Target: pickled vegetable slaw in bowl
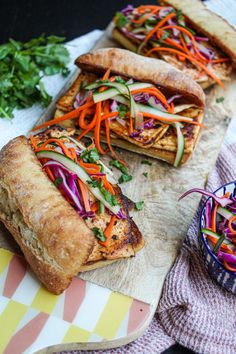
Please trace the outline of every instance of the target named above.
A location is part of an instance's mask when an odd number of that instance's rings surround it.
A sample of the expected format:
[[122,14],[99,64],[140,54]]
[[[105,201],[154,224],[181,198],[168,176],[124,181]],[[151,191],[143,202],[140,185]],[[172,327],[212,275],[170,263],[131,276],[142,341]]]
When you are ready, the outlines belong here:
[[194,189],[187,192],[180,198],[182,198],[193,192],[198,192],[209,197],[204,204],[201,213],[200,218],[199,243],[205,265],[211,275],[217,282],[228,290],[236,294],[236,181],[234,181],[222,186],[213,193],[198,189]]

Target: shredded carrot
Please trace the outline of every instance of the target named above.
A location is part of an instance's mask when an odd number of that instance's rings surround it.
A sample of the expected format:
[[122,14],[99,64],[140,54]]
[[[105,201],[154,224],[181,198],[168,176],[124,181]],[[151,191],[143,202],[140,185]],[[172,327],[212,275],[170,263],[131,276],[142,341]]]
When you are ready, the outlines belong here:
[[164,30],[171,29],[175,28],[174,29],[180,30],[179,31],[184,33],[189,36],[191,40],[197,56],[199,57],[199,59],[205,62],[209,61],[203,56],[202,55],[199,51],[197,47],[196,41],[194,37],[191,32],[186,29],[186,28],[176,25],[169,25],[165,26],[158,30],[162,32]]
[[101,177],[103,182],[104,187],[113,195],[115,195],[115,192],[112,186],[107,180],[106,176],[102,176],[104,177]]
[[169,14],[158,23],[146,36],[144,41],[142,45],[143,47],[147,42],[159,28],[163,25],[170,19],[176,16],[176,13],[171,13]]
[[164,51],[174,53],[178,55],[181,55],[188,59],[188,60],[201,68],[211,77],[223,88],[224,88],[224,86],[220,79],[203,64],[194,58],[188,55],[177,50],[172,48],[160,47],[155,47],[157,48],[153,48],[146,53],[145,56],[149,56],[151,53],[160,51]]
[[236,268],[231,267],[224,259],[223,262],[223,263],[226,269],[233,272],[236,272]]
[[137,12],[139,12],[139,13],[143,11],[150,10],[159,10],[163,9],[163,6],[149,5],[142,5],[136,8]]
[[55,178],[49,166],[45,167],[45,170],[52,182],[56,181],[55,180]]
[[228,227],[231,233],[236,234],[236,230],[233,228],[232,224],[236,219],[236,215],[235,215],[231,217],[228,223]]
[[213,60],[212,61],[213,65],[214,64],[226,62],[230,61],[230,59],[228,58],[221,58]]
[[168,112],[171,112],[171,108],[166,99],[164,95],[156,88],[152,89],[153,88],[147,88],[145,89],[140,89],[134,90],[133,89],[132,94],[140,93],[141,91],[142,93],[145,92],[150,94],[154,96],[164,104],[167,108]]
[[129,130],[130,128],[130,134],[134,131],[133,126],[133,117],[132,119],[131,115],[129,115],[130,121]]
[[32,134],[30,134],[30,142],[34,150],[36,150],[37,149],[37,145],[34,138]]
[[132,19],[131,21],[136,24],[142,24],[144,22],[150,17],[159,11],[159,8],[158,7],[154,9],[146,15],[138,19]]
[[75,162],[77,159],[77,157],[75,149],[71,147],[72,148],[67,149],[70,151],[71,157]]
[[[165,38],[167,39],[163,40],[163,43],[165,43],[169,45],[175,46],[177,48],[181,50],[183,50],[182,46],[181,45],[177,43],[173,40],[169,38]],[[161,33],[160,36],[161,38]]]
[[108,80],[108,77],[109,79],[111,69],[109,68],[108,68],[102,78],[102,80]]
[[45,147],[49,144],[53,142],[57,143],[61,148],[64,154],[69,157],[71,158],[71,154],[67,147],[65,145],[62,140],[56,138],[52,138],[45,141],[39,148],[38,147],[36,151],[39,151],[44,150]]
[[86,212],[90,211],[90,209],[91,211],[88,197],[88,193],[87,188],[84,184],[79,178],[78,181],[77,179],[80,188],[84,204],[84,205]]
[[111,218],[109,225],[107,226],[104,232],[105,238],[106,236],[106,241],[104,242],[100,241],[99,243],[103,246],[107,246],[110,239],[111,239],[112,235],[112,231],[115,223],[117,219],[117,218],[114,214]]
[[76,109],[75,109],[68,113],[62,116],[51,120],[44,123],[33,128],[32,131],[38,130],[52,125],[59,123],[66,120],[74,119],[78,118],[79,112],[80,112],[86,108],[92,107],[94,104],[94,102],[88,102],[90,103],[86,103],[80,107]]
[[93,205],[91,207],[91,211],[96,212],[98,209],[98,202],[97,202],[93,203]]

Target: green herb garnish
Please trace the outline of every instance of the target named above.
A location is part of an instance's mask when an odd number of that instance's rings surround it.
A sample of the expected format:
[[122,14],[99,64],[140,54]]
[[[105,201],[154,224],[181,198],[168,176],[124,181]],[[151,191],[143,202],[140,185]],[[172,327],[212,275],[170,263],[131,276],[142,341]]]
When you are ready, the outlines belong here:
[[103,242],[107,241],[106,240],[106,238],[102,230],[103,229],[97,228],[99,227],[96,227],[92,228],[92,230],[96,238]]
[[87,149],[82,152],[80,156],[81,159],[86,163],[94,163],[96,164],[99,159],[99,154],[97,149],[95,148],[90,148],[92,149]]
[[118,181],[120,185],[121,184],[125,182],[127,182],[131,180],[132,180],[132,176],[127,174],[123,174],[119,177]]
[[124,117],[128,114],[127,113],[129,110],[128,106],[126,106],[122,104],[118,106],[119,118],[126,118]]
[[148,172],[144,172],[143,174],[147,179],[148,175]]
[[215,255],[216,253],[224,241],[226,236],[224,233],[223,235],[221,235],[214,247],[212,251]]
[[160,43],[164,42],[162,41],[164,40],[170,36],[170,32],[169,31],[165,31],[164,33],[159,40]]
[[184,21],[184,16],[183,18],[182,11],[181,10],[177,10],[176,15],[177,21],[179,22],[180,21]]
[[216,98],[216,103],[220,103],[224,101],[224,97],[222,96],[218,98]]
[[60,185],[63,181],[62,178],[59,177],[55,179],[54,183],[57,188],[59,184]]
[[123,79],[122,78],[121,76],[116,76],[115,79],[115,81],[119,83],[124,84],[127,82]]
[[120,170],[123,174],[127,174],[128,176],[128,171],[126,167],[120,162],[117,160],[111,160],[109,163],[110,166],[113,166]]
[[144,202],[142,201],[138,202],[136,202],[135,205],[135,210],[140,211],[143,209]]
[[115,19],[116,26],[119,28],[125,27],[128,22],[128,20],[124,14],[120,12],[116,12]]
[[96,180],[87,180],[86,183],[90,185],[90,186],[94,188],[99,187],[99,182]]
[[141,160],[141,164],[151,165],[150,166],[153,164],[148,160]]
[[69,72],[66,65],[69,61],[69,53],[62,43],[65,39],[55,36],[46,37],[43,35],[38,38],[33,39],[26,43],[20,42],[10,39],[8,43],[0,45],[0,117],[13,118],[13,109],[19,109],[26,108],[31,106],[35,103],[39,103],[46,107],[51,101],[51,97],[46,91],[43,83],[41,80],[44,75],[48,76],[60,73],[62,76],[67,76]]

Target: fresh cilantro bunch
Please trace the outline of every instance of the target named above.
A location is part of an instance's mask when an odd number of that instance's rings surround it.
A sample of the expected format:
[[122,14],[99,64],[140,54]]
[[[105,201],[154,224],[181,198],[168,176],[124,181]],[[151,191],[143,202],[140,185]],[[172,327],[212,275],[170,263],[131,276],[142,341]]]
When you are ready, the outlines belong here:
[[30,107],[35,103],[39,103],[45,107],[51,102],[51,97],[46,91],[41,78],[45,75],[49,76],[59,73],[64,76],[68,75],[69,71],[66,65],[69,61],[69,53],[62,43],[65,38],[54,36],[48,36],[42,35],[38,38],[33,39],[26,43],[23,43],[10,39],[8,43],[0,45],[0,117],[13,118],[13,112],[14,108],[20,109]]

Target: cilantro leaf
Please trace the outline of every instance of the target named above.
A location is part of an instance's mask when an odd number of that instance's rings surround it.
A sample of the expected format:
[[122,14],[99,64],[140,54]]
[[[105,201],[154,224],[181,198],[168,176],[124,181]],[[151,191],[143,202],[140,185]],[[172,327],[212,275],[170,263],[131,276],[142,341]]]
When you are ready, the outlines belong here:
[[43,75],[53,75],[58,72],[63,76],[67,76],[69,72],[66,65],[69,61],[69,54],[67,50],[61,43],[65,38],[53,36],[46,37],[43,35],[33,39],[26,43],[19,42],[9,38],[9,42],[0,46],[0,117],[9,118],[13,118],[13,113],[14,109],[20,109],[29,107],[36,103],[46,106],[50,103],[51,99],[44,87],[42,80]]
[[135,205],[135,210],[140,211],[144,208],[143,207],[144,202],[142,201],[138,202],[136,202]]
[[110,166],[113,166],[120,170],[123,174],[128,174],[128,170],[127,169],[122,163],[117,160],[111,160],[109,163]]
[[129,182],[128,181],[132,180],[132,176],[127,174],[123,174],[119,177],[118,182],[121,184],[125,182]]
[[124,84],[127,82],[123,79],[122,78],[121,76],[116,76],[115,79],[116,82]]
[[92,230],[96,238],[103,242],[107,241],[106,240],[106,238],[101,228],[95,227],[93,228],[92,229]]
[[224,97],[222,96],[223,97],[216,98],[216,103],[222,103],[224,101]]
[[126,115],[129,109],[128,106],[122,104],[118,106],[119,118],[124,118]]
[[54,183],[57,188],[59,184],[60,185],[62,182],[63,181],[62,178],[59,177],[55,179]]
[[92,181],[88,180],[86,182],[91,186],[94,188],[99,187],[99,184],[97,180],[90,180]]
[[96,164],[99,159],[99,154],[97,149],[95,148],[90,148],[92,149],[87,149],[82,152],[80,156],[81,159],[86,163],[94,163]]
[[148,160],[141,160],[141,164],[151,165],[150,166],[153,164]]
[[147,179],[148,175],[148,172],[144,172],[143,174]]
[[116,12],[115,19],[116,26],[119,28],[125,27],[128,22],[128,20],[124,14],[120,12]]

